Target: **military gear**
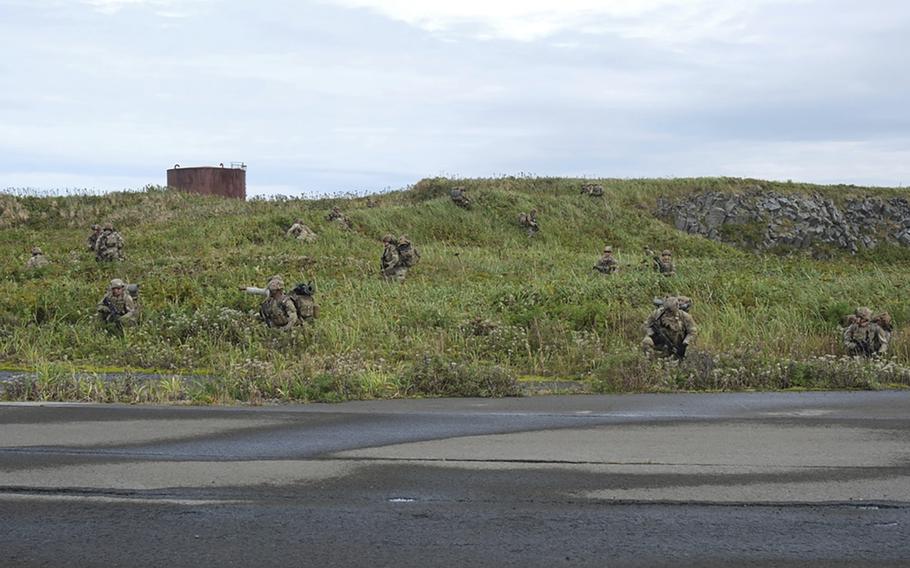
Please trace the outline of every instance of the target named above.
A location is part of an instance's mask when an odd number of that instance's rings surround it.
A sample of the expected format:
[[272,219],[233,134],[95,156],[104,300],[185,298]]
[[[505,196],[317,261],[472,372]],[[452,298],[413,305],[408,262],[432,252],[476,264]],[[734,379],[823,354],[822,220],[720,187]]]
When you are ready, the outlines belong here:
[[87,245],[88,249],[94,252],[95,250],[97,241],[101,234],[101,227],[96,224],[91,226],[93,232],[88,236],[87,241]]
[[384,277],[391,277],[393,269],[398,265],[400,259],[399,257],[397,244],[395,240],[391,235],[387,235],[388,239],[389,240],[383,239],[385,244],[381,259],[381,272]]
[[95,245],[96,261],[108,261],[123,260],[122,250],[124,245],[123,239],[119,232],[113,230],[110,224],[106,224],[104,230],[97,238]]
[[518,224],[526,229],[528,236],[532,236],[539,232],[540,228],[536,216],[536,210],[532,210],[528,213],[520,213],[518,217]]
[[333,221],[337,223],[346,229],[350,229],[352,225],[345,215],[341,212],[340,208],[336,206],[332,208],[331,212],[326,216],[326,221]]
[[315,242],[317,239],[317,234],[313,231],[300,220],[297,220],[288,230],[286,233],[286,237],[296,238],[305,242]]
[[[297,307],[289,296],[279,291],[279,294],[271,295],[260,305],[260,316],[265,323],[270,327],[285,330],[290,329],[298,322]],[[275,282],[277,281],[273,280],[270,285]]]
[[39,247],[33,247],[31,251],[31,255],[26,263],[26,269],[38,269],[46,267],[50,262]]
[[605,247],[603,255],[593,267],[595,270],[603,274],[613,274],[619,271],[619,263],[612,255],[612,247]]
[[399,264],[408,268],[415,266],[420,261],[420,255],[418,250],[411,243],[406,236],[402,236],[398,241],[397,250],[399,258]]
[[678,297],[670,296],[662,300],[662,305],[650,315],[645,324],[645,337],[641,344],[648,349],[652,349],[666,356],[672,356],[677,359],[684,359],[687,348],[694,340],[697,335],[697,327],[691,315],[681,309],[682,303]]
[[471,209],[471,203],[470,199],[466,196],[467,189],[463,187],[457,187],[450,190],[450,197],[453,202],[458,206],[467,209]]
[[660,256],[655,255],[649,249],[648,254],[652,255],[655,270],[665,276],[670,276],[675,275],[675,267],[669,250],[663,250]]
[[297,314],[300,321],[308,321],[318,317],[318,307],[313,297],[315,290],[314,285],[310,282],[306,283],[299,283],[294,287],[289,295],[297,310]]
[[890,314],[886,312],[873,317],[871,309],[864,307],[855,309],[855,314],[848,319],[848,326],[843,333],[843,341],[848,354],[852,356],[860,356],[869,357],[886,354],[890,342],[892,327]]
[[604,192],[603,186],[599,184],[588,183],[582,185],[581,190],[582,195],[587,195],[595,197],[603,196]]
[[[119,279],[113,279],[108,287],[108,291],[98,304],[96,309],[102,322],[106,324],[112,324],[118,326],[128,323],[132,323],[136,321],[138,317],[138,312],[137,305],[132,294],[126,291],[125,283]],[[114,289],[123,290],[119,295],[114,293]]]

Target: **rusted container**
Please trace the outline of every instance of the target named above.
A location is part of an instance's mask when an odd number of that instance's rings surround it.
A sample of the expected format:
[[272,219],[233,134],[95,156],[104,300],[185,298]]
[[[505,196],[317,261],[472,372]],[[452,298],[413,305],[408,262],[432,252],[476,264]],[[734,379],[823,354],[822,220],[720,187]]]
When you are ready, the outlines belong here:
[[167,171],[167,185],[186,192],[242,199],[246,198],[246,166],[241,164],[230,167],[181,167],[177,165]]

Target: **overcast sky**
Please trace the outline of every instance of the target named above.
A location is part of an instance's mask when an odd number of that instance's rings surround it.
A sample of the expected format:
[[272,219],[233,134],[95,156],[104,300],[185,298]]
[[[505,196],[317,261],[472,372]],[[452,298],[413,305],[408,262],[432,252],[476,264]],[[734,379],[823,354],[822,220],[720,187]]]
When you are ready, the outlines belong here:
[[117,190],[164,183],[168,166],[247,162],[249,194],[312,194],[397,188],[434,175],[481,176],[517,174],[604,177],[732,176],[897,186],[910,184],[910,5],[906,0],[300,0],[0,0],[0,188]]

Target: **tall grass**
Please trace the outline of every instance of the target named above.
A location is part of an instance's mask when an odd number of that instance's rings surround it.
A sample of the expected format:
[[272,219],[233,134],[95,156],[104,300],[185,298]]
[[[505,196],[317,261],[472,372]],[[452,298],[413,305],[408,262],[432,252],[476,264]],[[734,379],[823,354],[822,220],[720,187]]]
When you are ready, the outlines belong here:
[[[158,188],[104,195],[0,196],[0,359],[6,366],[36,369],[52,365],[69,371],[117,368],[211,373],[223,379],[180,392],[172,385],[166,398],[216,402],[265,399],[300,400],[401,396],[431,393],[430,370],[441,376],[444,366],[426,364],[427,355],[454,364],[452,373],[480,386],[474,394],[508,394],[509,387],[489,389],[489,377],[536,375],[598,380],[611,360],[628,373],[657,374],[636,353],[652,297],[675,293],[691,296],[700,330],[697,349],[713,357],[748,349],[756,361],[801,361],[839,352],[838,324],[858,304],[892,312],[896,320],[893,365],[910,365],[910,347],[901,339],[910,311],[902,295],[910,258],[892,250],[820,261],[803,256],[762,256],[679,232],[652,216],[656,198],[707,190],[736,191],[758,184],[776,191],[811,191],[839,197],[873,190],[731,179],[598,180],[607,190],[601,199],[577,194],[582,180],[511,177],[473,180],[424,179],[412,188],[379,196],[380,208],[367,208],[365,197],[239,201],[185,194]],[[320,311],[319,321],[288,334],[273,332],[244,314],[256,308],[257,299],[237,292],[238,285],[261,285],[276,272],[288,282],[315,280]],[[104,333],[94,320],[94,306],[113,276],[141,283],[142,324],[119,337]],[[424,257],[402,285],[378,279],[379,238],[388,232],[409,235]],[[83,247],[89,224],[112,219],[126,239],[126,261],[99,265]],[[642,250],[647,246],[674,250],[679,275],[667,279],[652,272]],[[623,270],[607,278],[591,269],[605,243],[612,244]],[[284,238],[284,230],[299,217],[320,235],[313,245]],[[25,271],[24,262],[32,245],[41,245],[54,264],[38,272]],[[530,239],[516,223],[517,212],[538,209],[542,232]],[[453,206],[446,192],[454,184],[468,186],[474,205],[470,212]],[[323,220],[331,205],[340,205],[354,224],[353,231],[344,231]],[[727,388],[749,388],[749,383],[732,381]],[[74,397],[64,388],[54,396]],[[874,190],[894,196],[898,190]]]

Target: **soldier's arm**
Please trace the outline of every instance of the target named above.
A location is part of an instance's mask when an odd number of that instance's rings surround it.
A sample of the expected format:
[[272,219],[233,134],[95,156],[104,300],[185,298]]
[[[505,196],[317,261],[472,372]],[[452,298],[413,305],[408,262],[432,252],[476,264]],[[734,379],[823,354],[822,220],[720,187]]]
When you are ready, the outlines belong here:
[[687,345],[696,338],[698,333],[698,329],[693,318],[688,314],[681,312],[685,314],[686,328],[686,335],[683,340],[683,343]]
[[298,321],[298,317],[296,307],[293,303],[289,298],[285,298],[285,300],[282,304],[284,310],[287,316],[288,320],[287,324],[279,327],[279,329],[286,330],[296,325]]

